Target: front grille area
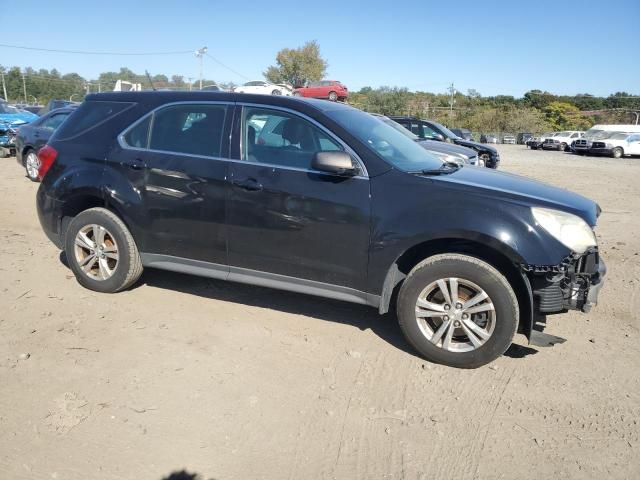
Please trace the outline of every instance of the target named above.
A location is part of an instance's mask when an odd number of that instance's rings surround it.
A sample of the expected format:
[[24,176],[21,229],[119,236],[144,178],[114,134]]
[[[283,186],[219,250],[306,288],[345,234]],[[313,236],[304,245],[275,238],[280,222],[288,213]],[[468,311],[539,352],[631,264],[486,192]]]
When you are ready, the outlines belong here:
[[588,146],[587,140],[581,139],[575,141],[575,146],[578,147],[584,147]]

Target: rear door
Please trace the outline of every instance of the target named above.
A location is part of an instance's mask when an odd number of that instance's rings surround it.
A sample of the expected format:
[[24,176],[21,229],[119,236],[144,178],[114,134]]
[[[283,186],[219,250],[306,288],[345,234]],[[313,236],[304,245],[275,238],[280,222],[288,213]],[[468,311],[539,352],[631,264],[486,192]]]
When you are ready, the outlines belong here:
[[163,107],[142,119],[120,136],[121,151],[113,158],[139,194],[141,211],[135,216],[142,225],[138,225],[145,253],[200,260],[223,266],[227,263],[225,213],[230,124],[233,113],[233,104],[221,102],[181,102]]
[[[311,160],[317,151],[348,150],[342,142],[314,121],[289,110],[246,105],[238,108],[239,125],[234,128],[233,146],[238,148],[238,161],[230,163],[229,178],[231,185],[228,200],[228,229],[230,277],[239,276],[262,278],[268,281],[297,282],[302,279],[361,290],[365,290],[368,259],[370,210],[369,181],[363,167],[356,177],[343,177],[315,171],[311,168]],[[252,131],[259,122],[269,128],[269,142],[258,142],[263,133]]]

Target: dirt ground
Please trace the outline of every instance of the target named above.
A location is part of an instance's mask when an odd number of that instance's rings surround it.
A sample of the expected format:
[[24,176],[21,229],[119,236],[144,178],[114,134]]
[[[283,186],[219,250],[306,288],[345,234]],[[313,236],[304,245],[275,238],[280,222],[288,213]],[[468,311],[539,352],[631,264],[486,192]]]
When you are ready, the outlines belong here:
[[573,313],[549,318],[546,332],[568,340],[549,348],[529,347],[523,338],[493,365],[468,372],[430,364],[417,357],[402,337],[394,318],[364,306],[147,269],[137,287],[117,295],[97,294],[80,287],[40,229],[34,206],[35,185],[27,180],[13,158],[0,160],[0,477],[4,479],[162,479],[182,470],[205,479],[537,479],[541,478],[622,479],[640,478],[640,179],[640,159],[595,159],[554,152],[531,152],[521,146],[501,146],[503,170],[532,177],[588,195],[604,208],[596,233],[610,272],[598,305],[590,315]]

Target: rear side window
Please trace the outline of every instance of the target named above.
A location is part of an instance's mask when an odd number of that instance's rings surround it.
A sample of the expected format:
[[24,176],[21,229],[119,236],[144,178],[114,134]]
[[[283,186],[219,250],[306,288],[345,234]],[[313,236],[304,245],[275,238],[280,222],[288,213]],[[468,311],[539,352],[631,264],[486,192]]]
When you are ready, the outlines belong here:
[[151,122],[151,116],[148,116],[143,120],[132,128],[124,137],[125,142],[128,146],[136,148],[147,148],[148,146],[149,129]]
[[221,156],[223,130],[227,107],[226,105],[196,104],[187,104],[183,105],[170,106],[156,112],[153,117],[149,149],[172,152],[217,157]]
[[61,113],[53,115],[42,122],[39,126],[43,128],[47,128],[53,130],[54,130],[60,126],[64,120],[68,117],[69,113]]
[[59,139],[69,139],[97,126],[114,117],[133,105],[133,103],[123,102],[91,101],[85,101],[76,111],[71,114],[67,121],[62,124],[58,130],[56,136]]

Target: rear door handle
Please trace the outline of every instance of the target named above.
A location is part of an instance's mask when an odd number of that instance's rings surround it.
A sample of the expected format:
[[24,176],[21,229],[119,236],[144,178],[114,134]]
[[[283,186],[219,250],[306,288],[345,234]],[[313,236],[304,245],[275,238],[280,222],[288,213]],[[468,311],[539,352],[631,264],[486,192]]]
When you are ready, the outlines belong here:
[[259,191],[263,189],[262,184],[258,183],[255,179],[251,178],[246,178],[248,179],[238,180],[236,179],[232,180],[232,184],[237,187],[249,191]]
[[146,168],[146,164],[142,159],[136,158],[129,163],[129,168],[135,170],[141,170],[145,168]]

